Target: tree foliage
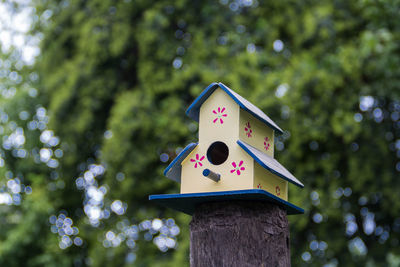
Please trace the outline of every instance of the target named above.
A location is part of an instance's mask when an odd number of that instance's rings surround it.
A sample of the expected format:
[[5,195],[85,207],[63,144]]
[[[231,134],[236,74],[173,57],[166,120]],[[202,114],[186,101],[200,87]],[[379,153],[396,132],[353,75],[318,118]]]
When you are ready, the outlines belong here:
[[[178,185],[162,176],[162,171],[176,155],[177,149],[196,139],[197,125],[184,115],[184,111],[197,95],[211,82],[222,81],[261,108],[286,131],[277,138],[276,157],[305,184],[305,189],[290,188],[290,200],[306,209],[306,215],[290,217],[292,266],[394,266],[399,254],[400,206],[397,195],[399,189],[400,155],[400,42],[399,1],[228,1],[155,1],[141,0],[129,1],[91,0],[47,1],[35,0],[36,18],[33,32],[42,34],[41,53],[33,67],[17,69],[22,81],[10,79],[13,66],[19,66],[10,58],[1,91],[16,88],[16,95],[2,98],[1,133],[3,140],[0,191],[14,196],[11,179],[28,193],[20,194],[21,201],[0,205],[0,265],[11,266],[125,266],[188,266],[188,216],[155,206],[146,200],[149,194],[178,192]],[[23,134],[25,142],[7,146],[7,140],[13,135]],[[68,224],[75,232],[68,235]]]

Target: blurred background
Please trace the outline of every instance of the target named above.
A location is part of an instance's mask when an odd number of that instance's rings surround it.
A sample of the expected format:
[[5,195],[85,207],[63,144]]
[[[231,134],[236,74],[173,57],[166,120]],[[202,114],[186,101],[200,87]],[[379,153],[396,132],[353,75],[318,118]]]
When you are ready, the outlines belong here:
[[199,93],[212,82],[221,81],[258,106],[284,129],[284,134],[277,137],[275,157],[305,184],[304,190],[290,187],[290,201],[306,209],[305,215],[290,216],[292,266],[400,266],[400,25],[398,0],[334,0],[291,0],[277,1],[243,0],[196,1],[108,0],[0,0],[0,266],[189,266],[189,216],[148,203],[148,194],[179,193],[179,185],[162,176],[162,171],[187,143],[196,140],[198,125],[183,112]]

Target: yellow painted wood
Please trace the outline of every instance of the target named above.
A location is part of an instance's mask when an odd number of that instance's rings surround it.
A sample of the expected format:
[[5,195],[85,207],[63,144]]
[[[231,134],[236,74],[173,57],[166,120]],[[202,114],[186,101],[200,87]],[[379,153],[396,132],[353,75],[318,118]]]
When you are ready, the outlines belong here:
[[[200,109],[199,124],[199,143],[208,142],[217,140],[231,142],[235,142],[238,140],[239,124],[239,114],[240,108],[233,99],[222,90],[223,89],[218,88],[214,92],[202,105]],[[218,113],[218,108],[222,109],[225,108],[224,112],[220,113],[222,115],[226,114],[226,117],[221,117],[224,123],[221,123],[219,119],[214,123],[214,119],[218,118],[218,114],[214,114],[213,110]]]
[[189,159],[193,157],[192,156],[198,147],[198,146],[197,144],[196,148],[193,149],[192,152],[189,153],[187,157],[183,160],[182,160],[181,164],[182,166],[187,162],[185,161],[191,160]]
[[[236,190],[253,189],[254,164],[254,160],[237,145],[229,147],[230,152],[227,160],[222,165],[214,165],[209,162],[206,155],[209,143],[204,144],[199,144],[186,161],[182,163],[181,193],[211,192],[222,191]],[[202,171],[207,168],[212,171],[221,175],[219,182],[215,182],[203,176]],[[236,172],[230,173],[233,169],[232,162],[238,163],[243,160],[243,165],[244,169],[239,176]],[[195,163],[189,160],[196,158],[197,153],[199,157],[206,156],[202,161],[202,166],[194,167]]]
[[[274,195],[287,201],[288,199],[288,182],[278,177],[262,167],[255,162],[254,173],[254,188],[262,189],[270,193],[274,194]],[[277,187],[279,187],[279,193],[278,195]]]
[[[269,156],[274,157],[274,130],[266,125],[262,122],[255,118],[247,112],[243,110],[240,110],[239,131],[239,138],[243,141],[251,145]],[[248,128],[249,130],[245,132],[245,128]],[[265,141],[268,145],[263,145]],[[248,127],[248,123],[250,124],[250,128]],[[264,140],[268,137],[268,141]]]
[[[200,109],[199,128],[199,144],[192,152],[182,163],[181,193],[209,192],[235,190],[249,189],[253,189],[254,164],[254,160],[242,149],[236,143],[239,137],[239,112],[240,108],[222,89],[217,89],[203,104]],[[216,141],[220,141],[226,144],[229,149],[229,155],[226,161],[220,165],[213,165],[207,158],[207,151],[210,145]],[[202,171],[207,168],[221,175],[221,181],[215,182],[203,176]],[[244,169],[239,176],[236,172],[230,173],[234,168],[231,163],[234,162],[238,165],[242,160]],[[203,165],[198,164],[196,169],[195,164],[191,159],[196,160],[196,154],[200,160],[204,155],[204,159],[199,162]],[[218,112],[218,108],[222,109],[225,108],[224,112]],[[222,118],[223,123],[220,122],[218,115]],[[226,118],[221,114],[227,114]],[[213,111],[216,111],[216,115]]]
[[[288,197],[288,183],[263,168],[236,143],[239,138],[249,144],[269,155],[273,157],[274,151],[274,131],[270,128],[239,107],[223,90],[217,89],[202,105],[200,109],[199,124],[199,145],[190,153],[186,159],[182,161],[181,188],[181,193],[212,192],[261,188],[287,201]],[[229,151],[229,155],[226,161],[219,165],[215,165],[210,162],[207,157],[207,151],[212,143],[217,141],[225,143],[228,147]],[[216,182],[208,178],[204,177],[203,172],[206,168],[216,173],[221,175],[220,181]],[[240,170],[240,176],[237,172],[232,164],[234,162],[238,166],[241,160],[244,170]],[[249,123],[252,131],[249,138],[244,129],[247,123]],[[266,136],[270,145],[266,151],[264,143]],[[279,186],[279,193],[275,190]],[[222,119],[223,123],[219,120]]]

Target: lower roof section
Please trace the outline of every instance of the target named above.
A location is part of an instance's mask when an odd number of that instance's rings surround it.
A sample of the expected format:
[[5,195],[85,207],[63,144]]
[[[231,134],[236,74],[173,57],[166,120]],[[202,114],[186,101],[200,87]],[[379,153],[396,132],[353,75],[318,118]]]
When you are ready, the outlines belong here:
[[262,152],[250,145],[240,140],[236,141],[240,147],[246,152],[261,166],[267,170],[281,178],[302,188],[305,186],[295,177],[283,166],[276,160],[270,156]]
[[166,207],[183,212],[189,215],[193,215],[194,212],[197,205],[208,202],[228,201],[232,200],[255,201],[263,201],[273,203],[281,206],[286,209],[288,215],[301,214],[305,213],[303,209],[261,189],[251,189],[247,190],[224,191],[216,192],[195,193],[177,194],[149,195],[149,200]]
[[191,143],[185,147],[178,155],[167,167],[164,171],[164,175],[168,178],[179,183],[181,182],[181,172],[182,168],[181,164],[184,159],[191,153],[198,144],[199,143]]

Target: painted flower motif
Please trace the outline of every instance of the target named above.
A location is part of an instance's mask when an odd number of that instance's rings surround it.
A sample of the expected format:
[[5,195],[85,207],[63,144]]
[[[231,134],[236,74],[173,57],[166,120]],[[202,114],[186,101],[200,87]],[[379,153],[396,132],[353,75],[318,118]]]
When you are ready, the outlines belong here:
[[276,186],[276,192],[277,196],[280,196],[280,187],[278,186]]
[[248,138],[252,137],[252,132],[250,122],[247,122],[245,126],[245,132],[247,136],[248,137],[250,137]]
[[260,183],[259,185],[258,183],[257,188],[262,189],[262,185]]
[[203,166],[203,165],[201,161],[206,157],[204,156],[200,157],[199,154],[196,154],[195,158],[194,159],[190,159],[191,162],[194,162],[194,168],[197,168],[197,166],[201,166],[199,167]]
[[267,137],[265,137],[264,142],[264,147],[266,151],[268,151],[270,147],[269,138]]
[[232,173],[236,172],[238,176],[239,175],[240,175],[242,170],[243,172],[245,169],[246,168],[241,165],[243,165],[243,161],[240,161],[239,164],[236,164],[236,162],[232,162],[233,169],[229,172]]
[[213,113],[217,116],[213,121],[213,123],[215,123],[219,121],[222,125],[224,122],[222,118],[225,117],[227,117],[227,115],[228,114],[224,113],[225,109],[225,107],[222,108],[220,107],[219,106],[217,110],[213,110]]

